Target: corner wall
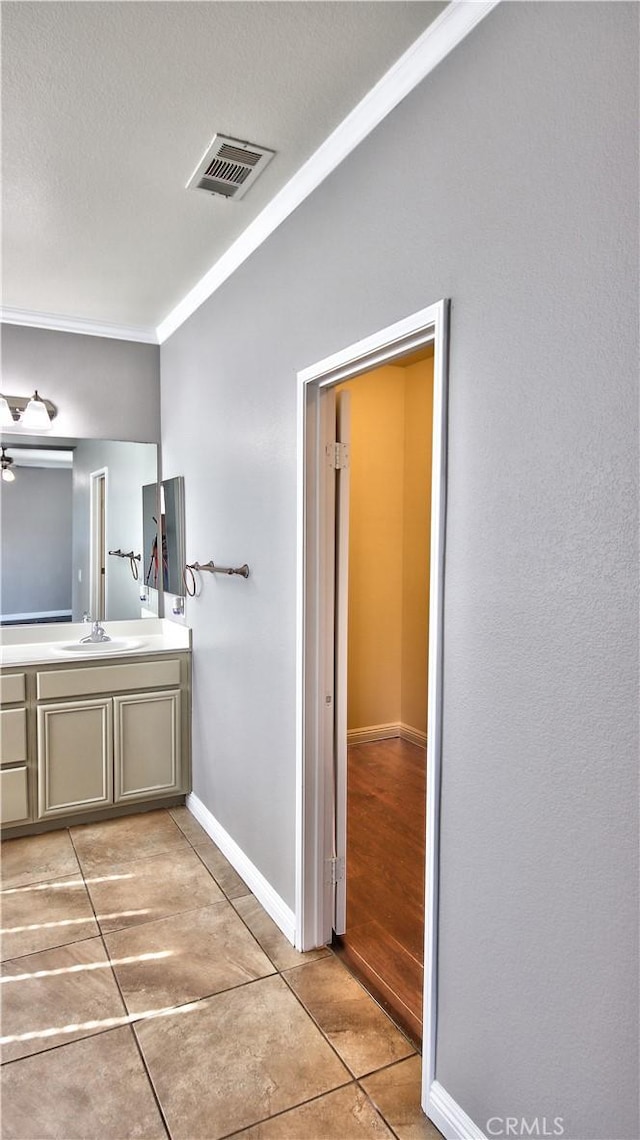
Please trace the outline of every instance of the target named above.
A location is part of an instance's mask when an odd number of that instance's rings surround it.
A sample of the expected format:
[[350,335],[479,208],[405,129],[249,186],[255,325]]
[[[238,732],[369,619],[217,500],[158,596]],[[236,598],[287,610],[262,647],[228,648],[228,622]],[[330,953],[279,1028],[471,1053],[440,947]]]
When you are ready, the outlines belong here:
[[402,695],[403,510],[405,398],[402,372],[394,366],[378,368],[338,387],[350,393],[351,411],[348,611],[347,727],[350,731],[400,723]]
[[[164,475],[185,474],[187,557],[250,563],[251,579],[208,581],[187,609],[194,642],[194,780],[196,793],[288,904],[293,905],[295,853],[296,371],[443,297],[452,298],[444,642],[444,683],[437,1079],[482,1130],[493,1116],[562,1116],[566,1140],[637,1140],[638,837],[637,400],[638,5],[631,3],[522,3],[500,4],[161,349]],[[410,157],[413,177],[397,182]]]
[[381,367],[337,386],[336,392],[349,391],[351,399],[348,642],[348,731],[408,728],[425,738],[427,719],[427,680],[433,356],[420,362]]

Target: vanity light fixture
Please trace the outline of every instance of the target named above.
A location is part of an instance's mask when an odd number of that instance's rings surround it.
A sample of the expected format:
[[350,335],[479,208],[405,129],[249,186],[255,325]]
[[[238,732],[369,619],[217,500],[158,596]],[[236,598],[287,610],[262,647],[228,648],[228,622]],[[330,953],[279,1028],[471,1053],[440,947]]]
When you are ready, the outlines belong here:
[[34,432],[48,431],[51,427],[51,422],[57,412],[56,407],[48,400],[43,399],[36,390],[31,398],[8,396],[0,396],[0,425],[4,428]]
[[1,451],[0,463],[1,469],[1,477],[4,482],[14,482],[16,477],[13,468],[14,461],[12,457],[6,455],[4,446],[2,446]]

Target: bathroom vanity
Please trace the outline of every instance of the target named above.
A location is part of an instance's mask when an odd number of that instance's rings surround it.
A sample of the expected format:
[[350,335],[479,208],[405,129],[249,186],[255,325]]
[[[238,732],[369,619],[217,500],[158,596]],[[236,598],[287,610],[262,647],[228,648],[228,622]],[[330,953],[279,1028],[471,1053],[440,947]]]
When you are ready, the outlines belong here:
[[14,836],[181,802],[191,786],[190,727],[191,683],[190,630],[161,618],[103,623],[110,642],[82,644],[88,626],[80,624],[28,626],[3,629],[0,656],[0,799],[3,837]]

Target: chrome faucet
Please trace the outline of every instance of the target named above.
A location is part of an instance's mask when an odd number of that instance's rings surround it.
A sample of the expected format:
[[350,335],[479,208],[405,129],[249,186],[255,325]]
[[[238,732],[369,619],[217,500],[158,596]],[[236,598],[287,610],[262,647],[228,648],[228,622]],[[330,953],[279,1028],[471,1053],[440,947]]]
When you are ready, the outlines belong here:
[[86,643],[98,643],[109,642],[111,639],[106,633],[99,621],[94,621],[92,625],[92,631],[90,635],[81,639],[81,644]]

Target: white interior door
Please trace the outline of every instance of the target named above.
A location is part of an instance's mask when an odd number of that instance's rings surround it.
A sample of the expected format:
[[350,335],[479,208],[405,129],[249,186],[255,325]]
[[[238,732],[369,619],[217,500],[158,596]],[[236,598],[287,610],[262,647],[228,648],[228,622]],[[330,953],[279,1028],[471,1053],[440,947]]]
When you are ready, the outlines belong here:
[[346,866],[347,844],[347,670],[348,648],[348,580],[349,558],[349,500],[350,392],[342,391],[336,394],[336,442],[335,457],[336,469],[335,598],[334,772],[335,802],[335,877],[334,930],[337,935],[346,932]]
[[107,555],[106,520],[107,468],[90,473],[90,611],[92,620],[106,620],[106,559]]

